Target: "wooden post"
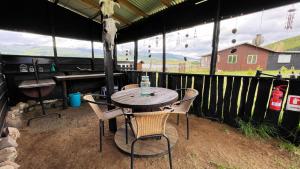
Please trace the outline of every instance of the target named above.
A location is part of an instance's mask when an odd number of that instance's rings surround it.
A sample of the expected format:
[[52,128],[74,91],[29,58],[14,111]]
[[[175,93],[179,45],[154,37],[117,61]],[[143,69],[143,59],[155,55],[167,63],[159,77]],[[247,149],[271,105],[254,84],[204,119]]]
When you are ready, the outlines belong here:
[[117,46],[115,43],[113,50],[114,51],[113,54],[113,67],[114,69],[112,70],[117,70],[117,61],[118,63],[117,58]]
[[136,39],[134,42],[134,70],[137,70],[137,66],[138,56],[138,42]]
[[[105,42],[104,38],[103,38],[104,56],[104,68],[106,80],[107,97],[107,103],[111,103],[111,96],[114,92],[114,85],[113,68],[113,62],[112,57],[113,55],[112,50],[109,49],[109,45]],[[109,127],[110,131],[115,132],[116,132],[117,128],[117,126],[116,119],[112,119],[110,120],[109,121]],[[106,36],[105,35],[105,32],[103,31],[102,33],[102,37]],[[108,108],[109,110],[113,108],[114,107],[108,106]],[[104,30],[104,28],[102,29]]]
[[210,67],[210,75],[214,75],[216,71],[216,67],[218,51],[219,36],[220,32],[220,14],[221,0],[217,0],[217,9],[216,14],[214,20],[214,29],[213,36],[212,47],[212,51]]

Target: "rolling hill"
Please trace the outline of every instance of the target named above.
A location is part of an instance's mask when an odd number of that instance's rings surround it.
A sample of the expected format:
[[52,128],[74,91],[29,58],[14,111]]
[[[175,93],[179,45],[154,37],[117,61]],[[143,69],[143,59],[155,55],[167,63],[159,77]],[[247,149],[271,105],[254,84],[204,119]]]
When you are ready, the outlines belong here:
[[300,51],[300,35],[293,37],[282,40],[269,44],[265,46],[264,47],[272,50],[280,52],[281,51]]

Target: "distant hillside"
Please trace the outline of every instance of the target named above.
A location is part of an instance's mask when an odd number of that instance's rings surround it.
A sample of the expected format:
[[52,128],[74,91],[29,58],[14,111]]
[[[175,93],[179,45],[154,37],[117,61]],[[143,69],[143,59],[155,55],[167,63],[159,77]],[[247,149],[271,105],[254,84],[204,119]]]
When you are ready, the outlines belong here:
[[275,42],[265,46],[263,47],[276,51],[300,51],[300,35],[290,38]]

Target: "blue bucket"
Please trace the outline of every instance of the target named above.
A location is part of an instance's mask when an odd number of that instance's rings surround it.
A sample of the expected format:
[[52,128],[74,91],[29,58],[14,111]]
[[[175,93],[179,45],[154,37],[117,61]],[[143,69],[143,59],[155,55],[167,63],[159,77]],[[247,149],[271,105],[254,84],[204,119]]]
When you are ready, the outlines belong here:
[[78,93],[73,93],[69,94],[70,106],[76,108],[80,107],[81,103],[81,97],[80,92],[76,92]]

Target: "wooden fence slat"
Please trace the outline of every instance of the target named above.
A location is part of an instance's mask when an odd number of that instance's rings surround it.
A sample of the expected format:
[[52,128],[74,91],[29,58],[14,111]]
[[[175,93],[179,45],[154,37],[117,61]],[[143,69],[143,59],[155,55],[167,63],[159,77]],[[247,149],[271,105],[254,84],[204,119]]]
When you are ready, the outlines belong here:
[[193,76],[187,76],[186,88],[192,88],[192,80]]
[[216,102],[217,92],[216,94],[217,90],[217,78],[216,76],[212,76],[211,79],[210,97],[210,103],[209,107],[210,117],[216,119],[218,118],[216,112]]
[[262,123],[267,109],[267,107],[270,91],[273,79],[259,79],[258,89],[256,99],[254,110],[252,117],[252,123],[257,125],[258,124]]
[[[176,87],[173,89],[181,89],[182,87],[181,83],[182,81],[182,76],[175,76],[175,80],[176,84],[175,83]],[[183,93],[184,94],[182,91],[178,90],[177,93],[178,91],[178,97],[180,101],[183,97]]]
[[224,98],[223,94],[224,86],[224,77],[222,76],[218,76],[218,95],[217,108],[216,112],[219,120],[221,120],[222,119],[223,109],[222,110]]
[[[285,138],[293,142],[295,142],[297,138],[296,137],[296,133],[299,126],[300,114],[300,112],[296,111],[289,110],[285,109],[282,120],[281,127],[283,129],[281,133]],[[288,96],[291,95],[293,95],[300,96],[300,80],[290,80],[289,90],[288,92]],[[287,104],[289,101],[290,100],[287,100]]]
[[249,86],[250,78],[248,77],[243,77],[243,82],[241,94],[240,104],[238,113],[238,117],[242,119],[244,121],[246,121],[245,116],[245,107],[247,94]]
[[156,86],[161,87],[167,87],[165,86],[166,82],[165,84],[166,81],[165,74],[161,73],[158,73],[158,85]]
[[231,100],[230,102],[231,102],[229,114],[230,125],[235,126],[233,127],[237,127],[237,123],[236,120],[237,114],[238,98],[241,85],[241,77],[234,77],[234,81],[233,84]]
[[230,76],[228,77],[227,78],[226,89],[225,91],[223,111],[223,118],[225,123],[229,124],[231,123],[230,119],[229,108],[230,110],[230,100],[232,92],[232,88],[233,78],[234,77]]
[[151,87],[157,87],[156,81],[156,77],[157,73],[155,72],[150,72],[149,74],[148,72],[150,83],[151,83]]
[[255,77],[251,78],[250,86],[249,89],[247,99],[245,106],[245,108],[244,121],[249,122],[251,118],[252,109],[255,95],[257,85],[258,81],[259,80]]
[[198,75],[194,77],[194,87],[199,93],[199,94],[194,101],[193,106],[194,114],[199,116],[203,116],[202,107],[201,108],[202,103],[202,99],[203,99],[202,95],[203,83],[203,77],[205,76]]
[[[273,110],[269,109],[269,105],[268,107],[264,121],[266,123],[273,124],[274,126],[278,126],[280,112],[282,111]],[[273,88],[281,85],[286,85],[286,86],[288,85],[288,81],[278,80],[274,80],[273,83]],[[285,91],[281,91],[283,92],[283,96],[287,95],[286,94],[286,89]],[[281,106],[284,106],[284,104],[283,102]]]
[[203,92],[203,99],[202,110],[205,116],[210,117],[210,113],[208,109],[209,100],[209,96],[210,82],[210,76],[204,76],[204,88],[205,90]]

